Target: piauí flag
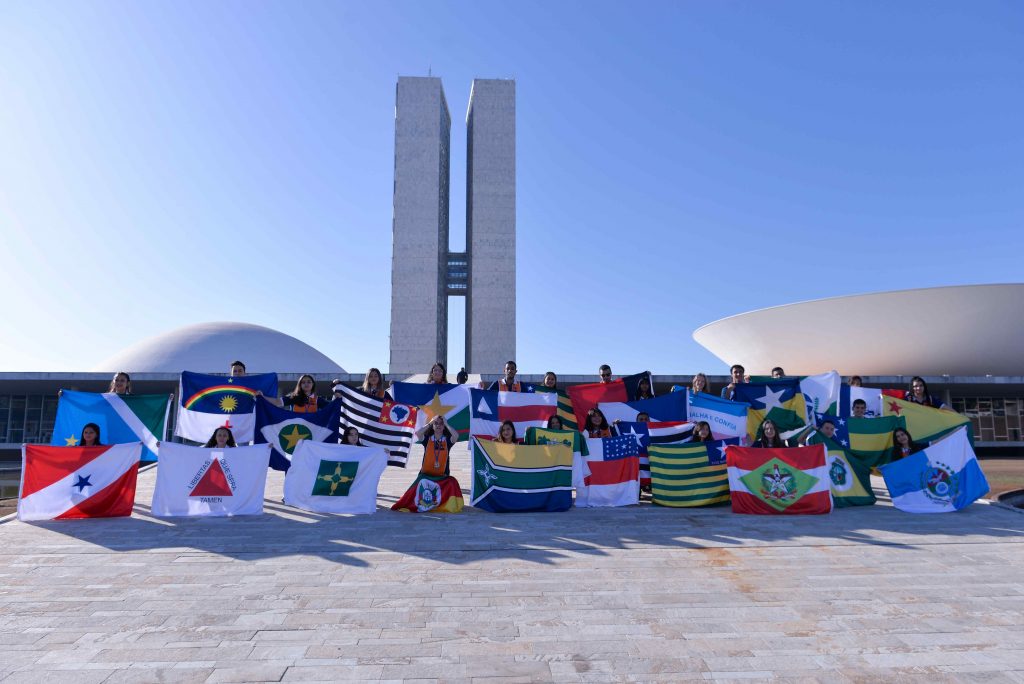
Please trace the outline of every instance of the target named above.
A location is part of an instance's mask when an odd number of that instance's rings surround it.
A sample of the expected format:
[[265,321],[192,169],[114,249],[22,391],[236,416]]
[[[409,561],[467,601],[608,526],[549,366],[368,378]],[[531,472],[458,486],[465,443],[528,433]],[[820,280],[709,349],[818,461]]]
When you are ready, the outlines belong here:
[[157,460],[158,443],[165,438],[166,425],[170,404],[170,395],[164,394],[140,395],[120,395],[112,393],[101,394],[75,391],[64,389],[59,399],[51,444],[55,446],[78,446],[83,426],[93,422],[100,427],[100,441],[104,444],[120,444],[142,442],[143,446],[141,461],[147,462]]
[[600,507],[632,505],[638,503],[640,487],[639,441],[636,435],[631,434],[604,438],[585,439],[588,453],[584,458],[591,474],[585,478],[584,487],[576,491],[576,507]]
[[832,512],[832,500],[825,448],[821,444],[805,447],[772,449],[732,446],[726,447],[726,452],[732,508],[735,513],[752,514],[820,514]]
[[459,513],[463,510],[464,502],[461,488],[455,477],[449,476],[433,477],[420,472],[416,479],[403,496],[392,506],[392,510],[397,511],[417,513]]
[[470,388],[465,385],[396,382],[389,388],[395,402],[418,407],[417,429],[427,424],[438,415],[443,415],[450,426],[459,433],[459,442],[469,438],[469,422]]
[[827,465],[834,506],[838,508],[852,506],[870,505],[875,503],[876,499],[870,484],[870,466],[832,439],[827,438],[820,432],[816,432],[807,439],[807,445],[821,444],[825,447],[827,454]]
[[778,424],[781,432],[791,431],[807,423],[806,403],[800,385],[800,380],[787,378],[765,383],[741,383],[736,386],[734,396],[736,400],[750,405],[747,415],[747,437],[755,441],[764,419],[770,418]]
[[[850,451],[851,455],[868,468],[875,467],[890,460],[893,443],[892,433],[897,428],[906,428],[906,421],[902,417],[894,416],[874,418],[858,417],[840,417],[831,417],[836,428],[833,440],[840,446]],[[816,418],[816,424],[820,425],[824,417],[820,413]]]
[[882,396],[880,388],[852,387],[844,383],[841,387],[839,409],[838,415],[844,417],[851,417],[853,413],[853,402],[859,399],[864,401],[866,406],[863,417],[870,418],[880,417],[882,413]]
[[302,441],[309,440],[316,442],[339,442],[339,420],[342,400],[336,399],[313,413],[298,413],[279,407],[261,397],[256,400],[256,424],[254,441],[256,444],[269,443],[272,448],[269,464],[270,468],[281,471],[288,471],[292,456],[297,447]]
[[681,422],[687,420],[687,403],[685,393],[674,392],[650,399],[625,402],[600,402],[598,406],[609,422],[616,420],[631,422],[635,422],[640,413],[647,413],[651,422]]
[[883,398],[883,416],[899,416],[906,419],[906,428],[915,442],[932,442],[963,427],[967,427],[967,438],[972,445],[974,440],[970,419],[960,414],[954,412],[921,405],[905,400],[887,396]]
[[289,505],[314,512],[333,513],[373,514],[377,508],[376,502],[379,480],[387,466],[387,453],[382,447],[365,447],[302,440],[292,455],[291,467],[284,480],[284,502]]
[[639,450],[640,486],[650,486],[651,476],[648,449],[649,445],[660,444],[675,444],[684,442],[692,435],[693,423],[683,422],[627,422],[621,421],[615,424],[614,428],[616,435],[633,435],[638,442]]
[[963,427],[921,451],[881,467],[881,472],[895,507],[906,512],[917,513],[940,513],[963,509],[989,492],[989,485],[973,451],[967,429]]
[[355,389],[339,384],[335,389],[340,392],[342,405],[340,421],[340,428],[355,427],[359,433],[361,444],[369,446],[380,446],[388,452],[388,465],[405,468],[414,435],[414,427],[407,425],[397,425],[395,420],[384,421],[385,403],[391,401],[392,408],[387,413],[397,419],[401,412],[394,409],[402,404],[397,404],[390,400],[369,396]]
[[161,446],[161,455],[152,502],[152,514],[158,516],[216,516],[257,515],[263,512],[264,493],[271,447],[267,444],[220,449],[190,446],[166,442]]
[[534,445],[507,444],[473,438],[471,442],[473,479],[471,505],[492,512],[519,512],[534,511],[555,512],[568,510],[572,505],[572,466],[573,454],[569,447],[562,444]]
[[687,416],[689,421],[693,423],[704,421],[708,423],[715,439],[726,439],[737,438],[746,439],[747,429],[747,415],[750,408],[748,404],[724,399],[705,392],[693,393],[687,390]]
[[805,416],[807,423],[813,419],[815,413],[834,415],[838,414],[842,383],[840,374],[834,370],[829,372],[821,374],[801,377],[799,381],[801,391],[803,394],[807,412]]
[[133,508],[142,443],[130,443],[89,447],[67,447],[27,444],[22,446],[22,474],[17,516],[21,521],[130,516]]
[[398,403],[389,398],[385,398],[381,407],[380,422],[384,425],[399,427],[415,428],[417,423],[418,415],[418,409],[414,406]]
[[724,458],[725,447],[731,442],[738,443],[738,437],[730,440],[669,445],[654,445],[650,447],[652,502],[659,505],[673,507],[693,507],[719,504],[730,501],[728,474]]
[[486,439],[497,438],[501,423],[508,419],[513,422],[517,441],[523,440],[528,429],[534,427],[545,427],[549,418],[557,412],[557,395],[553,393],[508,392],[474,389],[470,389],[471,398],[470,407],[471,414],[470,429],[473,436]]
[[586,445],[581,433],[575,430],[563,429],[563,430],[532,427],[526,431],[525,444],[530,445],[546,445],[561,444],[570,448],[573,454],[572,469],[572,486],[577,489],[585,486],[585,478],[590,475],[589,469],[586,465],[583,457],[586,453]]
[[232,377],[209,375],[182,371],[179,390],[180,402],[175,435],[195,442],[206,443],[218,427],[228,427],[239,444],[252,442],[255,432],[255,395],[258,390],[268,397],[277,397],[277,373],[270,373]]

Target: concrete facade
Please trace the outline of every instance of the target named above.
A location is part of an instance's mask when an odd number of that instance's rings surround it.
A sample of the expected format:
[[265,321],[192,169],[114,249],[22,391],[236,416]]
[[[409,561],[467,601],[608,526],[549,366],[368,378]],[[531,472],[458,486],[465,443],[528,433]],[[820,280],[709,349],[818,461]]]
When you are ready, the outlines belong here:
[[447,362],[447,300],[445,280],[449,222],[450,140],[451,120],[441,80],[433,77],[400,77],[396,87],[394,191],[393,208],[392,306],[390,341],[390,373],[427,372],[435,361]]

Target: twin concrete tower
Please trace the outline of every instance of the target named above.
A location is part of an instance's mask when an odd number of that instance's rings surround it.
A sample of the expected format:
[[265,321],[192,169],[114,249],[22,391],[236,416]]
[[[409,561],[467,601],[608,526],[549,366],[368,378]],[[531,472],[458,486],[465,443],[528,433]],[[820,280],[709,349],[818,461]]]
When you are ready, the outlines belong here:
[[516,283],[515,80],[474,79],[467,112],[466,213],[466,252],[449,252],[450,115],[440,77],[399,77],[396,90],[390,374],[427,373],[437,360],[447,365],[448,296],[466,298],[465,367],[471,372],[499,373],[507,360],[515,358],[516,330]]

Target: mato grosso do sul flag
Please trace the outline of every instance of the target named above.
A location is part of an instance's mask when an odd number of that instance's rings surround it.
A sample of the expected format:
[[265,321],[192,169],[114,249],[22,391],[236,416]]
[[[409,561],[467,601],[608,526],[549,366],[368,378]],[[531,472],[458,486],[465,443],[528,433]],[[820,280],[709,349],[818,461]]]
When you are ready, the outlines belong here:
[[748,514],[820,514],[832,512],[832,499],[825,447],[819,444],[797,448],[755,448],[732,446],[726,448],[727,465],[733,512]]
[[131,443],[89,447],[60,447],[28,444],[22,446],[22,474],[17,516],[21,521],[130,516],[133,509],[142,443]]
[[906,512],[917,513],[938,513],[956,511],[964,508],[983,496],[989,491],[989,485],[979,465],[969,440],[966,427],[960,429],[917,453],[879,467],[895,507]]
[[269,397],[277,397],[277,373],[271,373],[229,377],[182,371],[179,389],[179,410],[175,432],[177,436],[196,442],[206,443],[218,427],[230,428],[237,444],[248,443],[254,439],[255,423],[255,397],[257,390]]
[[170,395],[164,394],[142,395],[120,395],[112,393],[95,393],[61,390],[51,444],[55,446],[78,446],[83,426],[94,422],[100,429],[100,441],[104,444],[123,444],[141,442],[143,446],[141,461],[149,462],[157,459],[159,442],[165,438],[166,424],[170,406]]
[[519,512],[534,511],[557,512],[568,510],[572,505],[572,467],[573,453],[570,447],[563,444],[531,445],[509,444],[471,438],[473,479],[471,505],[492,512]]
[[188,446],[174,443],[163,443],[152,504],[152,514],[158,516],[190,516],[201,517],[216,516],[257,515],[262,513],[270,450],[269,444],[220,449]]
[[302,441],[309,440],[316,442],[339,442],[339,417],[341,409],[341,400],[336,399],[314,413],[298,413],[276,406],[262,397],[256,397],[256,411],[255,444],[269,443],[272,447],[269,465],[273,469],[286,472],[290,466],[293,453]]
[[376,498],[380,478],[387,466],[387,453],[382,447],[364,447],[302,440],[294,451],[284,485],[284,503],[310,511],[329,513],[373,514],[377,509]]

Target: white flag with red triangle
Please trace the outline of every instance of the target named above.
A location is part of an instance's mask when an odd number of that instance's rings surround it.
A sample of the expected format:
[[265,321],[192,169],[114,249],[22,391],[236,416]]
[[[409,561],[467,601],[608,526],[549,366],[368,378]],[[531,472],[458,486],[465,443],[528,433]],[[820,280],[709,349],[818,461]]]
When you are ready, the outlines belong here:
[[160,460],[152,504],[152,513],[157,516],[214,516],[257,515],[263,512],[264,493],[271,446],[267,444],[220,449],[188,446],[172,443],[163,443],[160,447]]

